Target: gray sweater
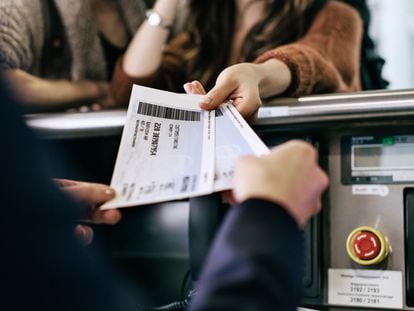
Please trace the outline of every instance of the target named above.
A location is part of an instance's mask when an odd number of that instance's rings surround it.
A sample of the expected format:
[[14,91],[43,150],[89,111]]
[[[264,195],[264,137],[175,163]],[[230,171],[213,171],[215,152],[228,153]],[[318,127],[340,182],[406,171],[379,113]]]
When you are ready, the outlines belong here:
[[[44,26],[41,0],[0,0],[0,69],[17,68],[38,76],[40,75],[44,37]],[[72,61],[71,76],[74,81],[86,79],[95,80],[107,80],[106,62],[96,26],[93,22],[89,1],[81,0],[53,0],[62,18],[71,52]],[[124,19],[129,32],[133,35],[145,17],[145,7],[142,0],[118,0],[121,15]]]

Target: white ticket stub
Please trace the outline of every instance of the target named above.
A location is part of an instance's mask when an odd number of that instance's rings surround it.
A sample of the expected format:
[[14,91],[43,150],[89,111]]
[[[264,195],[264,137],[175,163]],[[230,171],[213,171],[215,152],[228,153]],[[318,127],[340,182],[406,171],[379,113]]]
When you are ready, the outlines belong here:
[[241,156],[249,154],[261,155],[270,151],[254,132],[232,104],[227,102],[215,111],[204,111],[197,106],[201,96],[172,93],[134,85],[132,92],[125,125],[111,183],[117,194],[115,199],[103,205],[102,209],[126,207],[180,199],[231,189],[235,163]]
[[269,152],[268,148],[255,133],[231,103],[225,103],[216,110],[216,159],[215,170],[214,191],[229,190],[232,186],[232,180],[234,171],[234,167],[237,161],[241,156],[250,154],[259,155],[265,154]]
[[379,270],[329,269],[328,276],[329,287],[328,294],[328,303],[336,305],[354,306],[378,308],[390,308],[401,309],[403,305],[403,300],[402,296],[403,288],[402,271],[397,271]]
[[198,97],[172,93],[134,85],[132,92],[125,125],[111,183],[117,194],[115,199],[103,205],[102,209],[139,205],[183,198],[211,193],[213,185],[214,174],[215,134],[215,122],[214,111],[203,111],[196,105],[199,101]]

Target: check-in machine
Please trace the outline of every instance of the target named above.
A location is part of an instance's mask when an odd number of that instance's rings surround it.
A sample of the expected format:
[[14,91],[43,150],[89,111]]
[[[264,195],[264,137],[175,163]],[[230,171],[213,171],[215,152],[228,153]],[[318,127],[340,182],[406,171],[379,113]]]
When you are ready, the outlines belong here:
[[[328,310],[348,310],[375,309],[414,310],[414,91],[386,91],[326,96],[314,96],[276,102],[261,110],[254,128],[267,145],[274,146],[290,139],[306,139],[319,150],[320,163],[330,176],[330,186],[323,199],[323,212],[311,221],[306,229],[306,249],[303,305],[310,308]],[[147,278],[152,289],[149,293],[155,304],[163,304],[171,300],[178,300],[186,290],[191,277],[186,275],[191,266],[194,278],[200,267],[206,250],[225,210],[216,196],[126,210],[123,222],[118,226],[103,232],[102,237],[115,261],[137,278]],[[65,114],[28,116],[28,122],[49,141],[62,146],[89,171],[91,178],[108,183],[126,113],[117,111],[75,115]],[[90,151],[94,148],[99,148],[100,153]],[[210,207],[206,213],[205,205]]]

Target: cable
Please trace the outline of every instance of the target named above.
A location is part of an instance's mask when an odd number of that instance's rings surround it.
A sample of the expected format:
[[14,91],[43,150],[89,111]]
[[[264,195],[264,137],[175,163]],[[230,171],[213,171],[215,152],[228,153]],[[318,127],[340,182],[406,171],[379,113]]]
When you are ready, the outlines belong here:
[[191,287],[191,281],[190,284],[187,284],[187,283],[190,279],[191,273],[191,269],[187,271],[184,277],[181,285],[181,289],[180,293],[181,295],[181,299],[184,299],[186,290],[189,287]]
[[195,290],[191,290],[185,299],[181,301],[171,303],[166,305],[157,307],[145,306],[139,306],[138,309],[140,311],[185,311],[188,306],[192,297],[196,291]]

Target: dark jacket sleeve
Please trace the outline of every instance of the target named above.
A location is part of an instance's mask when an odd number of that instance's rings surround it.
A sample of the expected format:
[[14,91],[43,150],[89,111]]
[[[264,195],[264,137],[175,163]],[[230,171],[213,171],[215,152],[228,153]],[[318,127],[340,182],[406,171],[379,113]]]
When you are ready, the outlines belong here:
[[303,272],[303,235],[292,217],[281,207],[269,202],[261,200],[248,200],[239,206],[231,208],[217,236],[208,256],[200,279],[198,287],[191,304],[190,310],[296,310],[300,295],[301,283]]
[[129,291],[125,290],[123,283],[118,279],[108,263],[89,248],[83,247],[74,233],[74,227],[81,214],[78,206],[60,192],[52,182],[49,175],[52,161],[46,159],[47,153],[41,149],[19,115],[18,104],[7,95],[0,80],[0,131],[2,147],[0,154],[0,191],[1,203],[0,232],[1,248],[0,265],[1,269],[0,278],[4,285],[1,297],[0,310],[64,310],[135,310],[136,306]]

